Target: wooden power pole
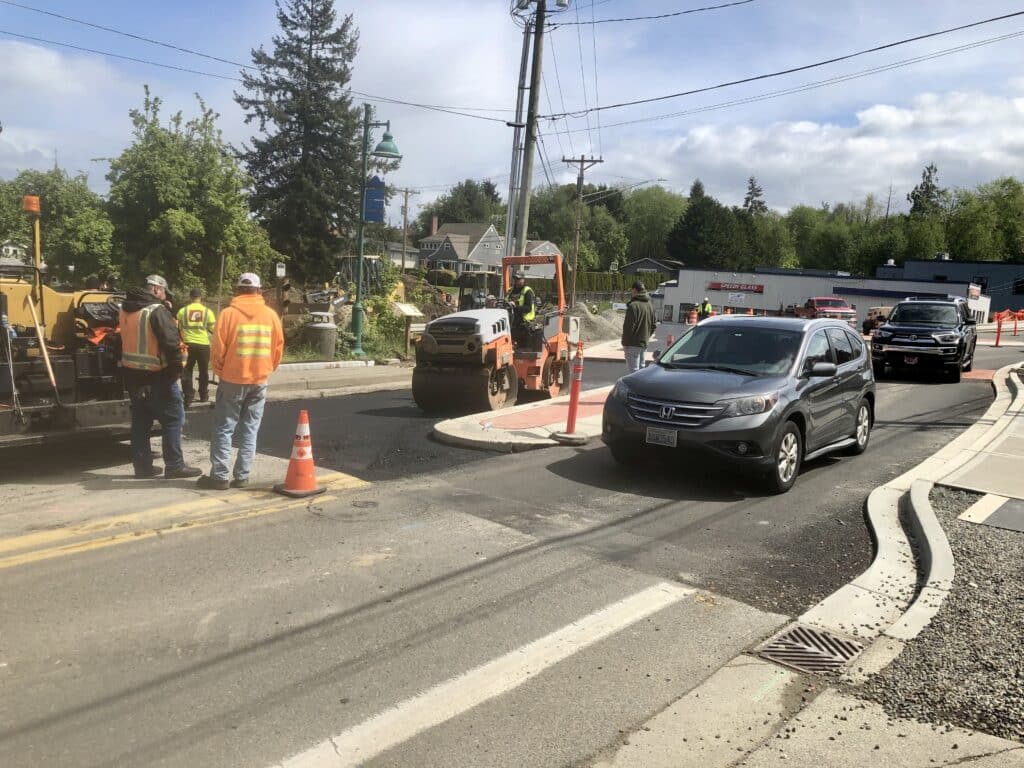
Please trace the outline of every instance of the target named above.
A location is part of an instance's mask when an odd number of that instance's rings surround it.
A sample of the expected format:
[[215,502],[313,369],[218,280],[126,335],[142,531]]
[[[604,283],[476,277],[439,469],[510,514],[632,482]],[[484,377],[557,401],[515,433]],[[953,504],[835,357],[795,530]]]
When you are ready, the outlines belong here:
[[420,191],[407,188],[396,190],[403,194],[403,204],[402,208],[403,218],[403,234],[402,245],[403,249],[402,256],[402,272],[405,273],[406,269],[406,257],[408,234],[408,209],[409,197],[412,195],[418,195]]
[[586,170],[599,163],[603,163],[603,159],[581,155],[579,159],[562,157],[564,163],[579,166],[577,181],[577,203],[572,274],[570,308],[575,306],[579,248],[581,229],[581,223],[583,200],[584,175]]

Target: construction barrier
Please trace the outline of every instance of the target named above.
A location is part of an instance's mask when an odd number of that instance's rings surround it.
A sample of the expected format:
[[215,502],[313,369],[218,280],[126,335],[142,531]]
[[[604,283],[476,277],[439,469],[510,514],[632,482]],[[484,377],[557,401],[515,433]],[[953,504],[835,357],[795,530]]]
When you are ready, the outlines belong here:
[[688,325],[696,325],[698,321],[698,314],[696,309],[691,309],[688,319]]

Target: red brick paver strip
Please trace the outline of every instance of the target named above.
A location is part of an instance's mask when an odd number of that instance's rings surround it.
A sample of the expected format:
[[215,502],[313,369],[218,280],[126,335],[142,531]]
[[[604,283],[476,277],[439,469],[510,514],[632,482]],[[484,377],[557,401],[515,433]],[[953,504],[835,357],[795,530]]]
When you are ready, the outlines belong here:
[[[485,418],[480,421],[481,425],[489,424],[493,429],[520,429],[545,426],[565,422],[568,414],[568,402],[564,402],[547,406],[529,409],[493,418]],[[577,415],[578,420],[602,413],[604,403],[609,393],[605,391],[597,394],[585,395],[581,398]]]

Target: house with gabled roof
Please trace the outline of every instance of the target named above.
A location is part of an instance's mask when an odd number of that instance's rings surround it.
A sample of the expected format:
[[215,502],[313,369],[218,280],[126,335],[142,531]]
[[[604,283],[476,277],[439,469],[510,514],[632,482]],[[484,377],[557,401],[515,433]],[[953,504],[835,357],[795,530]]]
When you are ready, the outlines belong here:
[[504,240],[492,224],[482,223],[448,223],[443,225],[433,234],[421,239],[419,253],[421,266],[428,269],[448,269],[458,274],[465,272],[491,272],[500,271],[501,259],[504,249]]

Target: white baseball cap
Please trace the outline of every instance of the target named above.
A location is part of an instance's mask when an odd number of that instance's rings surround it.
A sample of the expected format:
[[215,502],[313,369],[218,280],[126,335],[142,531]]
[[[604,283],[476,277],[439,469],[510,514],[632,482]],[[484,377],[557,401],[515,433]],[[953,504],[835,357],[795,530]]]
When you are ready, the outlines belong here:
[[253,273],[242,273],[239,278],[236,285],[239,287],[244,287],[261,288],[261,282],[259,276]]

